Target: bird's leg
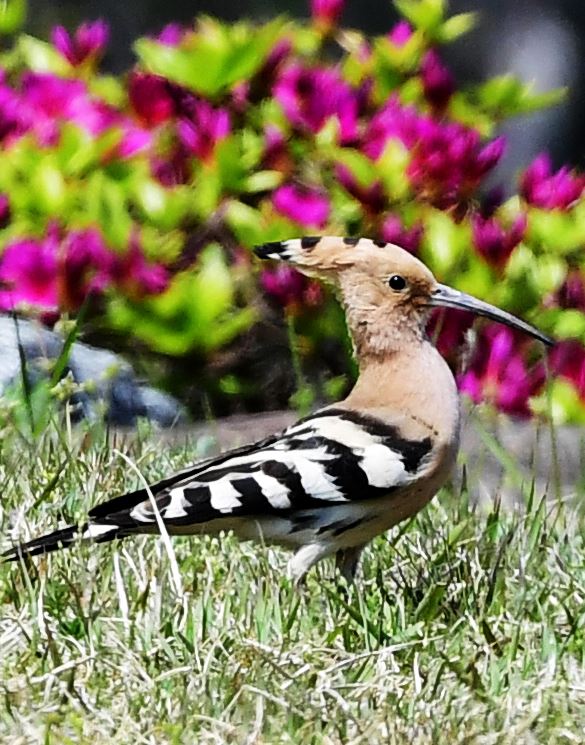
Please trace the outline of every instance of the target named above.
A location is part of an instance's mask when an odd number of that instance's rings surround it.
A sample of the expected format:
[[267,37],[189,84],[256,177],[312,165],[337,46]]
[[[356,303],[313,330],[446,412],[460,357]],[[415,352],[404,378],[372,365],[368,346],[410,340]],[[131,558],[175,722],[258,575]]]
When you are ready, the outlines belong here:
[[342,576],[350,586],[354,582],[356,573],[359,563],[361,553],[363,549],[363,545],[339,549],[336,554],[336,566]]
[[322,558],[331,553],[330,548],[324,545],[315,543],[311,543],[303,546],[297,550],[288,562],[287,571],[288,576],[292,579],[295,587],[297,588],[302,585],[306,573]]

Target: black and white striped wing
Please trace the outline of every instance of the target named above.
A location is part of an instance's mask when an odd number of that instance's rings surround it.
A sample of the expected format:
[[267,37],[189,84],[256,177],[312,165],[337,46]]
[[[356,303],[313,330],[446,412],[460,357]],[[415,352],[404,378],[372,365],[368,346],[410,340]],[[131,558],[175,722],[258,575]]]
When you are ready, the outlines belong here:
[[[383,496],[417,479],[433,447],[430,439],[415,441],[404,439],[396,428],[373,418],[342,409],[329,408],[320,411],[300,421],[278,436],[214,459],[152,487],[160,515],[168,527],[186,528],[222,518],[288,515],[297,511]],[[150,499],[137,499],[138,492],[99,506],[90,512],[89,535],[98,538],[107,525],[118,528],[118,533],[137,532],[156,522]]]

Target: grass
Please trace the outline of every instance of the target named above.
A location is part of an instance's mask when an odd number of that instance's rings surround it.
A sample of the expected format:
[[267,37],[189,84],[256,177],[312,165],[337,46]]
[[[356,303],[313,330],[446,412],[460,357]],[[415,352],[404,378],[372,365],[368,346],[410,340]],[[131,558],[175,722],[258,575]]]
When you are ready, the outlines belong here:
[[[143,537],[98,547],[80,546],[24,566],[0,565],[0,742],[5,743],[304,743],[515,743],[583,743],[585,739],[585,561],[583,516],[546,495],[531,493],[525,511],[474,510],[466,493],[444,492],[417,518],[376,541],[366,552],[358,588],[347,588],[326,562],[310,574],[306,588],[296,592],[284,575],[287,555],[275,549],[237,543],[234,539],[173,539],[171,553],[159,538]],[[138,485],[139,479],[129,462],[150,480],[193,459],[194,443],[163,449],[154,435],[126,441],[96,430],[84,436],[55,425],[33,442],[9,430],[0,439],[0,528],[5,544],[14,530],[21,537],[33,536],[80,517],[93,503]],[[473,496],[474,473],[465,480]],[[177,578],[171,570],[175,559],[180,570]]]

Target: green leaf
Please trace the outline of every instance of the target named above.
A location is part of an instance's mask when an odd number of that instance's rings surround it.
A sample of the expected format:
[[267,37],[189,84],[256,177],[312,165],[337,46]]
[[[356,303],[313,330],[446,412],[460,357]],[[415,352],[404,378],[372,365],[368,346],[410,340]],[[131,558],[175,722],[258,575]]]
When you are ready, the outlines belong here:
[[585,403],[574,386],[566,379],[559,377],[550,381],[545,392],[539,396],[531,399],[530,404],[534,413],[550,417],[556,425],[567,424],[585,425]]
[[263,170],[252,174],[245,179],[244,190],[249,193],[254,193],[267,191],[271,191],[281,184],[284,176],[280,171],[274,170]]
[[128,196],[123,184],[109,178],[105,173],[96,171],[86,180],[86,186],[83,191],[85,213],[90,222],[98,223],[107,242],[110,246],[122,249],[128,245],[133,225],[128,208]]
[[552,327],[552,333],[556,339],[577,339],[585,344],[585,313],[577,309],[564,309],[558,311]]
[[473,12],[467,12],[452,16],[446,20],[440,27],[436,36],[436,40],[442,43],[449,43],[454,41],[474,28],[477,21],[477,13]]
[[331,157],[348,168],[360,187],[365,188],[370,186],[378,179],[377,166],[367,156],[356,150],[349,148],[336,148],[331,151]]
[[248,175],[248,171],[244,165],[242,158],[241,137],[232,136],[223,140],[217,144],[215,154],[215,164],[217,169],[220,186],[224,190],[234,193],[238,193],[245,189],[245,181]]
[[122,298],[114,298],[108,308],[108,318],[113,327],[131,333],[149,345],[153,350],[172,355],[182,355],[192,350],[210,352],[228,343],[253,323],[256,314],[254,308],[237,309],[234,305],[234,287],[231,272],[225,261],[222,250],[217,244],[211,244],[199,254],[197,270],[179,273],[166,292],[159,296],[147,299],[139,303],[134,303]]
[[443,19],[446,6],[445,0],[394,0],[394,4],[401,15],[412,23],[415,27],[425,31],[434,31],[439,27]]
[[528,113],[557,104],[565,98],[567,90],[563,88],[541,93],[533,93],[533,83],[524,83],[511,74],[505,74],[491,79],[471,91],[473,98],[485,109],[491,112],[495,117],[503,118]]
[[171,189],[165,189],[159,182],[149,178],[138,178],[132,192],[136,203],[140,209],[145,220],[165,230],[172,230],[180,225],[188,210],[191,196],[187,190],[179,188]]
[[438,210],[430,210],[426,216],[425,223],[424,239],[421,247],[422,259],[438,277],[445,278],[457,269],[469,246],[469,227],[464,224],[457,225],[448,214]]
[[415,618],[418,621],[430,621],[436,618],[439,610],[440,604],[446,593],[447,585],[440,583],[432,585],[426,592],[421,601],[416,609]]
[[543,250],[552,254],[567,255],[574,253],[581,254],[585,237],[585,212],[581,215],[577,212],[557,210],[543,210],[531,207],[530,213],[528,238]]
[[188,47],[170,47],[149,39],[140,39],[135,44],[135,52],[146,68],[203,95],[214,97],[241,80],[248,79],[260,68],[283,29],[283,21],[278,19],[257,29],[245,24],[224,25],[206,18],[200,25],[199,32],[189,37]]
[[23,35],[18,38],[17,47],[18,53],[23,60],[26,67],[35,72],[46,72],[64,76],[70,73],[71,67],[67,62],[52,45],[28,35]]
[[251,246],[262,241],[263,237],[262,216],[260,212],[254,208],[235,200],[230,200],[225,211],[225,220],[227,224],[234,233],[238,241],[245,246]]
[[390,139],[376,163],[376,169],[384,185],[387,196],[391,202],[395,202],[405,199],[408,195],[410,191],[410,183],[407,175],[407,168],[410,160],[410,156],[406,148],[397,140]]
[[67,195],[66,185],[61,171],[53,157],[46,157],[39,163],[37,169],[30,175],[30,187],[38,208],[47,214],[54,216],[61,215],[64,209]]
[[0,3],[0,34],[5,35],[10,35],[19,31],[24,25],[26,19],[27,9],[27,4],[26,0],[2,0]]

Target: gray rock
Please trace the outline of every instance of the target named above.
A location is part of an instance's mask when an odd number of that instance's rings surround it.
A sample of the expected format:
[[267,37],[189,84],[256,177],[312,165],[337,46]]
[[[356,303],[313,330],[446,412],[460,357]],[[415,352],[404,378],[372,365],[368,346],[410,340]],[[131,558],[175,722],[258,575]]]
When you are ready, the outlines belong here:
[[[95,419],[103,415],[110,424],[117,426],[134,426],[139,417],[143,417],[162,427],[167,427],[187,421],[185,409],[170,395],[144,385],[137,378],[130,364],[117,354],[76,341],[72,346],[63,375],[70,374],[74,382],[83,385],[83,389],[75,392],[71,400],[79,417]],[[45,328],[40,324],[7,316],[0,316],[0,396],[10,386],[20,381],[22,376],[19,343],[26,363],[26,376],[31,385],[50,374],[51,364],[57,360],[63,348],[64,340],[60,335]]]

